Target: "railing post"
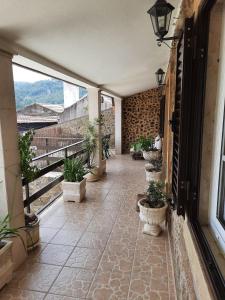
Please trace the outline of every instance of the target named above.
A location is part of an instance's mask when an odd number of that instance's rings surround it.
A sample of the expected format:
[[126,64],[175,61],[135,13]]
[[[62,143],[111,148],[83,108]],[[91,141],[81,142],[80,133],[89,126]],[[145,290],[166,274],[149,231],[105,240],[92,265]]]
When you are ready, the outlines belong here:
[[[25,188],[26,198],[28,201],[30,196],[29,193],[29,183],[26,183]],[[30,203],[27,207],[27,213],[30,213],[31,212]]]
[[[49,142],[47,137],[46,139],[46,153],[50,152],[49,151],[48,146],[49,146]],[[47,166],[51,164],[50,163],[48,157],[49,159],[48,155],[46,161],[47,162]]]
[[68,150],[69,149],[65,148],[65,158],[69,157],[68,156]]

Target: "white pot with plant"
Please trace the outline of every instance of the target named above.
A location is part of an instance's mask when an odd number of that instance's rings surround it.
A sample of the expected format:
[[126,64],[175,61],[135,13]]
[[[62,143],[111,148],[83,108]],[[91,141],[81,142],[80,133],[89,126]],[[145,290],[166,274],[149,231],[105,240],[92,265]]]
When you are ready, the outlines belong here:
[[146,180],[147,182],[154,181],[160,181],[161,179],[162,171],[161,173],[161,168],[162,164],[161,160],[151,160],[150,163],[146,164],[145,166]]
[[100,174],[99,168],[95,165],[94,159],[95,157],[97,146],[97,134],[95,129],[95,125],[94,125],[90,122],[89,121],[87,128],[86,133],[84,137],[84,141],[83,146],[87,153],[87,168],[89,172],[84,176],[87,180],[87,181],[91,182],[99,180]]
[[164,222],[166,218],[166,211],[168,206],[166,202],[166,197],[163,191],[163,186],[162,182],[159,182],[151,181],[148,188],[147,193],[145,198],[139,200],[138,204],[140,209],[140,218],[145,224],[144,223],[143,233],[148,234],[154,236],[158,236],[162,230],[160,226],[162,222]]
[[64,161],[64,181],[62,182],[63,196],[64,201],[67,201],[80,202],[84,199],[86,192],[86,178],[84,178],[86,171],[85,169],[82,161],[76,158],[74,159],[69,159],[69,158]]
[[12,250],[12,246],[13,242],[8,239],[15,237],[19,237],[21,240],[25,248],[24,242],[17,229],[10,228],[9,223],[9,216],[7,216],[2,220],[0,220],[0,289],[6,284],[10,282],[12,278],[13,269]]
[[[39,171],[37,167],[32,165],[32,160],[35,156],[35,153],[33,152],[31,144],[33,139],[34,132],[33,131],[29,131],[24,134],[20,136],[18,142],[19,146],[20,158],[20,165],[21,169],[22,177],[27,183],[28,184],[33,181],[36,177]],[[25,213],[25,226],[26,226],[25,230],[27,234],[27,249],[30,250],[36,247],[39,243],[39,230],[40,220],[39,218],[36,214],[28,212],[30,213]]]
[[160,153],[156,147],[155,149],[154,143],[154,139],[151,137],[146,138],[142,137],[139,140],[141,150],[142,150],[143,155],[144,159],[148,161],[153,160],[159,159],[160,157]]

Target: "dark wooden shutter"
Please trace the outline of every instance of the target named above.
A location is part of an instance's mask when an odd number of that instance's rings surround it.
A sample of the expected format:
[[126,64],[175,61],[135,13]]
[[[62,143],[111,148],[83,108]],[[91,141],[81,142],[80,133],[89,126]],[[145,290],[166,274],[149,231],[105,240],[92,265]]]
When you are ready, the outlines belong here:
[[173,134],[173,141],[172,184],[173,201],[177,210],[177,215],[185,215],[185,206],[187,202],[189,189],[188,172],[188,143],[190,123],[191,119],[190,112],[190,97],[191,85],[190,87],[191,80],[192,64],[193,56],[192,37],[193,19],[189,18],[185,20],[184,32],[178,43],[177,50],[177,59],[176,82],[176,88],[174,112],[173,112],[171,121]]
[[161,138],[164,136],[164,128],[165,112],[165,96],[162,96],[160,100],[160,119],[159,134]]

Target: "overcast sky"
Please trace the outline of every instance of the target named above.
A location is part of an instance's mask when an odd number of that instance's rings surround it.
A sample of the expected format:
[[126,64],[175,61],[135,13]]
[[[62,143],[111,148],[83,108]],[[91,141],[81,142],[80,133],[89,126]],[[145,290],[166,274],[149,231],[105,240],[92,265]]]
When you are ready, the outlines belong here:
[[50,77],[40,74],[36,72],[31,71],[15,65],[13,65],[13,71],[14,81],[21,81],[30,82],[34,82],[42,80],[51,79]]

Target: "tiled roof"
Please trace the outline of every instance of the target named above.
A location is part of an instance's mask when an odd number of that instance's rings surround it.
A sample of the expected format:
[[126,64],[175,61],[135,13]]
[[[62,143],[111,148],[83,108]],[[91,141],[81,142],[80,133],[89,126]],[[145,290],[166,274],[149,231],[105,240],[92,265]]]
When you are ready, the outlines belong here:
[[64,107],[63,105],[55,104],[47,104],[37,103],[37,104],[53,111],[58,113],[62,113],[64,111]]
[[17,117],[17,122],[18,124],[23,123],[55,123],[59,121],[59,117],[57,116],[34,116],[19,114],[18,112]]

